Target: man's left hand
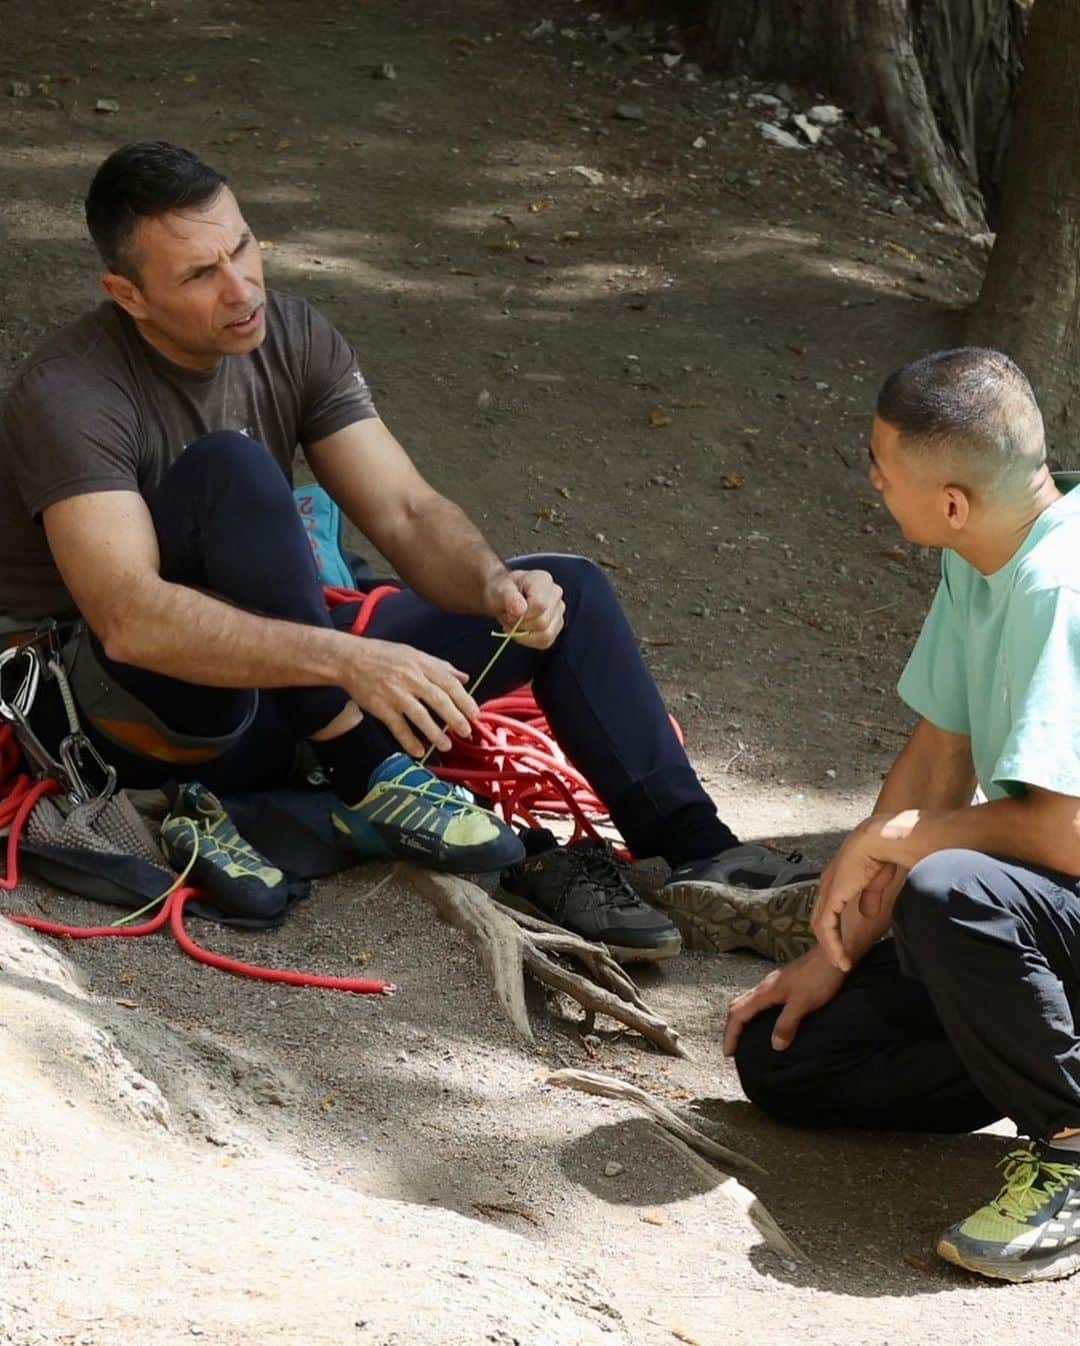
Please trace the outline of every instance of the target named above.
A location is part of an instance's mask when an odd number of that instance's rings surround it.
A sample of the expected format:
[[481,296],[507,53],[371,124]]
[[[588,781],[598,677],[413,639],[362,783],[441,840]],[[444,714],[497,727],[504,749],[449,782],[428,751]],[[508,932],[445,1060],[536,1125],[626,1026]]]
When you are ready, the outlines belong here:
[[546,570],[510,571],[499,577],[491,586],[489,610],[505,632],[509,632],[520,622],[520,629],[514,638],[515,642],[535,650],[545,650],[551,647],[563,629],[565,610],[562,589]]
[[841,926],[843,911],[852,901],[859,901],[863,914],[871,918],[879,913],[883,901],[896,895],[897,859],[893,857],[896,846],[914,827],[919,817],[918,811],[911,810],[896,816],[873,816],[858,826],[848,837],[822,877],[811,925],[824,953],[837,968],[845,972],[851,970],[851,960],[843,944]]

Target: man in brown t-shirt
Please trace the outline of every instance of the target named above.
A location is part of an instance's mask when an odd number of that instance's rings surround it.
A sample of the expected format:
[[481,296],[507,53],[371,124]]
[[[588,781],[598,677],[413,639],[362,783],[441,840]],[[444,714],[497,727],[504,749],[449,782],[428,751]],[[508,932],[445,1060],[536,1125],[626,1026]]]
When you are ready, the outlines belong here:
[[[772,852],[738,845],[691,771],[610,585],[596,567],[579,557],[534,557],[504,565],[460,509],[429,486],[377,414],[347,342],[307,303],[265,289],[259,247],[224,179],[187,150],[159,142],[123,147],[100,166],[86,199],[87,224],[104,262],[106,303],[50,340],[21,368],[0,410],[0,628],[25,631],[43,618],[82,617],[89,635],[80,645],[93,675],[74,680],[80,695],[104,698],[89,720],[103,750],[131,784],[176,777],[247,788],[269,782],[297,740],[308,739],[340,798],[334,821],[365,851],[374,845],[451,870],[499,869],[522,857],[519,839],[489,813],[468,805],[414,761],[428,746],[449,749],[448,730],[467,737],[479,710],[466,688],[491,655],[491,622],[516,635],[483,687],[489,697],[529,682],[563,746],[590,778],[636,855],[665,855],[683,886],[712,886],[742,866],[764,888],[791,873]],[[396,569],[409,588],[381,603],[362,638],[343,630],[353,613],[328,614],[289,487],[298,446],[320,484]],[[679,936],[666,918],[637,901],[623,880],[587,858],[568,867],[555,851],[529,862],[526,897],[558,919],[635,956],[662,957],[678,950]],[[117,688],[146,713],[125,718],[114,711]]]

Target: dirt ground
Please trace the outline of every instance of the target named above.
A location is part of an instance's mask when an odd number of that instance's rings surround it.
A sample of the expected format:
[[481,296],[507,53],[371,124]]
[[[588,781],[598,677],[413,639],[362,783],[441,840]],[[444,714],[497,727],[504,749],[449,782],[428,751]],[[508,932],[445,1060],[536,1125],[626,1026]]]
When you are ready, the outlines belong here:
[[[936,560],[903,544],[865,479],[865,435],[878,382],[905,358],[955,340],[986,255],[920,203],[884,141],[844,123],[811,150],[766,144],[750,87],[667,67],[657,47],[567,0],[538,12],[522,0],[441,3],[134,0],[8,4],[0,77],[0,158],[7,188],[0,206],[0,368],[6,375],[40,338],[94,301],[97,269],[79,207],[92,168],[121,141],[165,137],[196,148],[228,174],[264,247],[270,283],[315,300],[355,344],[382,413],[435,484],[467,505],[502,552],[584,551],[607,567],[705,779],[735,829],[825,858],[842,832],[865,813],[909,722],[893,686],[932,589]],[[808,1135],[769,1124],[749,1107],[718,1047],[726,1000],[766,970],[751,956],[685,957],[643,978],[648,996],[683,1030],[694,1060],[673,1062],[607,1031],[591,1056],[572,1015],[535,1000],[536,1048],[522,1046],[499,1019],[470,947],[395,882],[369,897],[379,866],[325,882],[282,931],[257,937],[200,931],[213,947],[269,963],[386,976],[403,988],[392,1002],[266,988],[194,967],[165,939],[69,949],[90,990],[144,1025],[164,1024],[269,1062],[292,1086],[230,1103],[245,1129],[207,1125],[201,1179],[212,1189],[224,1162],[251,1153],[364,1197],[390,1197],[498,1223],[521,1238],[521,1258],[554,1256],[595,1270],[634,1344],[831,1342],[835,1346],[1035,1340],[1075,1302],[1070,1286],[999,1288],[939,1266],[929,1251],[936,1231],[989,1194],[1000,1138]],[[731,1204],[624,1108],[543,1088],[546,1069],[562,1063],[621,1073],[681,1107],[770,1170],[754,1187],[810,1260],[795,1267],[766,1250]],[[6,1265],[0,1278],[33,1300],[7,1340],[141,1346],[139,1331],[107,1319],[72,1325],[42,1266]],[[307,1330],[228,1329],[233,1282],[209,1267],[198,1333],[216,1341],[375,1341]],[[27,885],[9,906],[85,922],[85,905]],[[92,1279],[99,1249],[91,1238],[68,1250]],[[822,101],[813,90],[793,90],[799,108]],[[333,1261],[333,1222],[319,1237]],[[522,1346],[549,1340],[523,1329]]]

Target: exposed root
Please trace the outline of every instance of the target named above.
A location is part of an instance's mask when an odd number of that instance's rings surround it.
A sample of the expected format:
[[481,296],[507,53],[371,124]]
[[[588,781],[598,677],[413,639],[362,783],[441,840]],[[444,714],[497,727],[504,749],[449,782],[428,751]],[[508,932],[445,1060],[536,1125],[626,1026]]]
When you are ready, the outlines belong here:
[[[560,928],[499,904],[478,886],[460,877],[437,873],[409,864],[402,866],[402,874],[447,923],[461,930],[475,947],[492,983],[496,998],[519,1033],[528,1041],[534,1040],[523,992],[525,971],[542,984],[573,998],[590,1014],[601,1013],[634,1030],[669,1054],[687,1057],[677,1031],[646,1004],[632,980],[604,948]],[[588,977],[571,970],[559,958],[573,958],[587,969]]]

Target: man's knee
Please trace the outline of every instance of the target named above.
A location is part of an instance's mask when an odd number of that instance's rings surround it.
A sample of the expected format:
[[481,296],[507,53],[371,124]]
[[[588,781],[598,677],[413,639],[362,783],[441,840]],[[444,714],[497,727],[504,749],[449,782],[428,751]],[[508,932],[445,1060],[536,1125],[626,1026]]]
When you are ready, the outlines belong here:
[[931,854],[912,868],[897,900],[893,915],[893,928],[902,949],[911,954],[931,954],[945,945],[958,930],[957,922],[972,901],[983,903],[994,901],[993,879],[1000,871],[1000,863],[984,853],[962,849],[950,849]]
[[568,612],[584,606],[604,606],[619,603],[605,571],[591,559],[580,555],[540,554],[515,559],[508,564],[515,569],[535,569],[547,571],[562,589]]
[[232,431],[218,431],[203,436],[189,444],[170,469],[165,488],[169,494],[187,490],[206,493],[216,504],[237,494],[252,510],[277,501],[293,501],[292,492],[282,468],[262,443],[243,433]]
[[807,1085],[798,1038],[782,1053],[772,1047],[772,1033],[780,1011],[774,1009],[762,1012],[744,1026],[737,1045],[734,1058],[742,1089],[751,1102],[779,1120],[797,1120],[800,1112],[799,1100],[805,1096]]

